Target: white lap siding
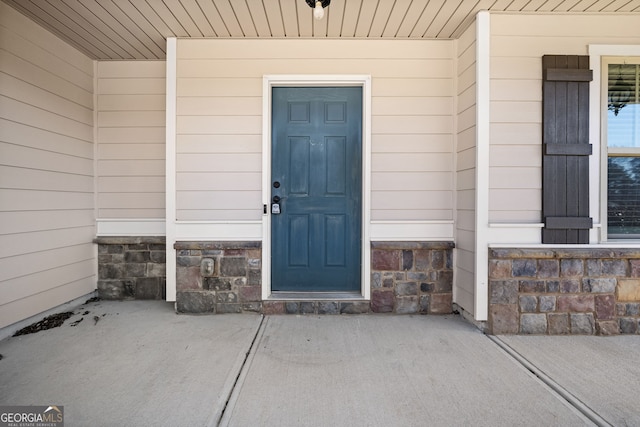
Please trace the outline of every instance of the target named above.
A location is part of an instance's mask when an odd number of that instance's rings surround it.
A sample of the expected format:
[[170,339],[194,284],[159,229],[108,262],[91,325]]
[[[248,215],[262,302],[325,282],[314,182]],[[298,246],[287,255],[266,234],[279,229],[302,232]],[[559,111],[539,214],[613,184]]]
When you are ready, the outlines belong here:
[[100,61],[97,68],[97,114],[98,216],[98,220],[123,219],[140,220],[165,218],[165,208],[165,61]]
[[0,2],[0,328],[87,294],[96,287],[94,238],[93,103],[93,61],[5,4]]
[[453,41],[307,40],[199,40],[179,39],[177,45],[177,137],[176,142],[177,220],[260,220],[262,215],[261,176],[262,142],[262,79],[264,75],[285,74],[363,74],[372,76],[372,165],[371,182],[372,220],[453,220],[453,98],[454,77]]

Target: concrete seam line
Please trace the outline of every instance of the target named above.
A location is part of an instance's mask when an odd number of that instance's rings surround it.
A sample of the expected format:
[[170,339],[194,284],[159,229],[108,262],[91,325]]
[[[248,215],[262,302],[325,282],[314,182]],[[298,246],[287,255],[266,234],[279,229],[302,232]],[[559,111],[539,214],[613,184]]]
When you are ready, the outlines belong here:
[[233,385],[229,391],[224,407],[219,415],[209,426],[227,426],[230,420],[230,411],[228,409],[232,410],[238,397],[242,383],[243,383],[255,355],[254,347],[264,333],[264,329],[266,328],[266,316],[262,315],[262,317],[259,325],[249,347],[249,348],[245,354],[244,359],[233,384]]
[[497,345],[511,357],[543,382],[573,407],[598,426],[601,427],[611,427],[613,426],[593,410],[546,374],[531,362],[524,357],[506,343],[496,336],[486,335],[489,339]]

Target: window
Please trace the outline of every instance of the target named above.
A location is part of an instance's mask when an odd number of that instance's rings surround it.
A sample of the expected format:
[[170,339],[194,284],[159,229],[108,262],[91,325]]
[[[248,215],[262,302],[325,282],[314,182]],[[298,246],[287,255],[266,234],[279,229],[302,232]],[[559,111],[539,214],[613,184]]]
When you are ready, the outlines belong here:
[[605,129],[607,154],[607,236],[611,239],[640,239],[640,58],[612,58],[603,59],[603,69],[607,90],[607,109]]

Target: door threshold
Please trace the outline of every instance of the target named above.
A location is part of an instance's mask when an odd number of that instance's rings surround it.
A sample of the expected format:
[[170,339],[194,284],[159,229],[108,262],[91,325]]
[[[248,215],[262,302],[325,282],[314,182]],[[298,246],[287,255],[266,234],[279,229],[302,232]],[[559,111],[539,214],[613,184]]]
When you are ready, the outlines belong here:
[[288,300],[303,301],[323,301],[327,300],[334,301],[338,300],[343,301],[348,300],[363,301],[366,299],[358,292],[297,292],[275,291],[266,299],[269,301],[284,301]]

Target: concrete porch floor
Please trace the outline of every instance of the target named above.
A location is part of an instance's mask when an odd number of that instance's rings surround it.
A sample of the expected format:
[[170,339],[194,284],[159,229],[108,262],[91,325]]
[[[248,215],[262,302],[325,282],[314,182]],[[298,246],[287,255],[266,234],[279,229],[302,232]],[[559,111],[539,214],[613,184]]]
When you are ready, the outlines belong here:
[[393,426],[505,426],[640,425],[640,336],[596,337],[533,337],[517,336],[487,337],[457,316],[406,316],[389,315],[283,316],[237,315],[198,316],[176,315],[170,303],[154,301],[97,301],[75,308],[75,314],[60,327],[0,341],[0,405],[64,405],[65,426]]

